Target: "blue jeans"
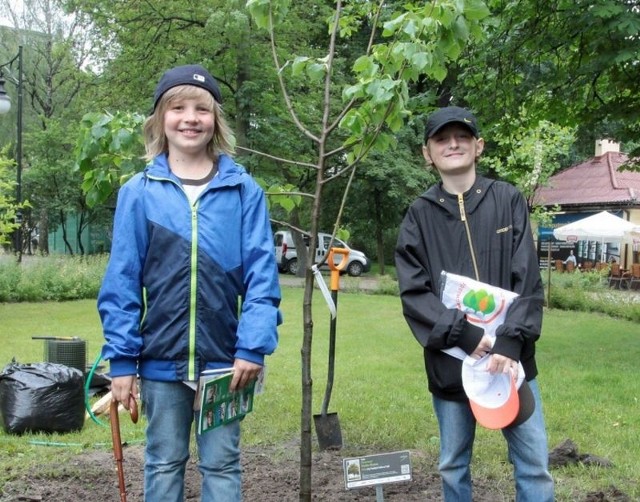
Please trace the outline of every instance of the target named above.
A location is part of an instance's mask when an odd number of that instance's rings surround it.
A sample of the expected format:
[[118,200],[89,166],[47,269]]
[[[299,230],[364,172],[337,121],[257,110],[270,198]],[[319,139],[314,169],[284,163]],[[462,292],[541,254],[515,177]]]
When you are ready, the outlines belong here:
[[[547,441],[539,389],[534,378],[529,384],[535,399],[535,411],[527,421],[516,427],[503,429],[502,433],[507,441],[509,461],[513,464],[516,487],[516,502],[552,502],[554,498],[554,482],[548,470],[548,458]],[[444,498],[445,502],[472,502],[472,494],[470,466],[475,435],[476,422],[468,403],[444,400],[433,396],[433,402],[440,429],[440,455],[439,470],[442,478]]]
[[[144,477],[144,499],[148,502],[182,502],[184,498],[184,478],[186,466],[189,456],[189,447],[192,425],[196,422],[193,408],[195,395],[195,391],[181,382],[162,382],[143,379],[141,385],[141,395],[147,420]],[[196,441],[199,457],[198,468],[202,476],[201,500],[208,502],[233,502],[241,500],[240,429],[239,420],[212,430],[202,435],[196,433]]]

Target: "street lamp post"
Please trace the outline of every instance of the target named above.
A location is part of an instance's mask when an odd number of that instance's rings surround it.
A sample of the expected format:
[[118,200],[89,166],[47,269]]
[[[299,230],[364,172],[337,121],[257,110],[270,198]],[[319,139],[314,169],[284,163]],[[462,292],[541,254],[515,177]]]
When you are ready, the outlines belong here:
[[22,212],[20,206],[22,203],[22,157],[23,101],[23,58],[22,60],[23,48],[20,44],[17,55],[7,63],[0,65],[0,114],[7,113],[11,107],[11,102],[4,88],[5,79],[3,77],[2,68],[10,66],[17,61],[18,69],[18,80],[8,79],[17,86],[18,101],[17,102],[17,127],[16,158],[17,170],[16,179],[17,183],[16,190],[16,199],[18,207],[16,215],[16,223],[19,225],[16,231],[15,249],[19,263],[22,257]]

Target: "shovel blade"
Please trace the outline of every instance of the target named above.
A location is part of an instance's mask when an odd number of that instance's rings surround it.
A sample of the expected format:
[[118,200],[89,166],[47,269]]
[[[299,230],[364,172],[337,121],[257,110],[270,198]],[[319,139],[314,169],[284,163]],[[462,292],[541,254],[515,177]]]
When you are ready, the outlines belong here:
[[341,449],[343,445],[340,425],[337,413],[329,413],[325,414],[314,415],[314,421],[319,447],[321,450],[336,449]]

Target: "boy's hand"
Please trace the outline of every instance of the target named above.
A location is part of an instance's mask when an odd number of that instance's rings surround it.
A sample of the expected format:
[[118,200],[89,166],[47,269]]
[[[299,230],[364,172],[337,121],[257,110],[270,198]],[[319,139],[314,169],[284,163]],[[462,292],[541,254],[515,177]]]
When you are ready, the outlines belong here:
[[262,366],[243,359],[235,359],[233,369],[234,367],[234,375],[230,387],[231,391],[242,389],[252,381],[255,380],[262,369]]
[[480,359],[490,352],[493,346],[494,341],[487,335],[483,335],[482,339],[474,351],[469,355],[475,359]]
[[111,384],[112,400],[122,403],[125,409],[130,410],[131,396],[135,398],[138,394],[137,385],[137,380],[135,375],[126,375],[126,376],[113,377]]
[[506,373],[511,372],[512,377],[516,377],[518,373],[518,361],[515,361],[505,356],[498,354],[492,354],[489,360],[487,367],[488,371],[492,374],[502,373]]

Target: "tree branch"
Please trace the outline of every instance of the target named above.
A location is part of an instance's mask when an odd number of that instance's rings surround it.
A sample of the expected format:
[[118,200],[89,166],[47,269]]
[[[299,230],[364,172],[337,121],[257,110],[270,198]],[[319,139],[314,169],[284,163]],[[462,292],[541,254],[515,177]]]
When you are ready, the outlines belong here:
[[298,232],[299,233],[308,237],[311,237],[311,234],[308,232],[303,230],[288,222],[277,220],[276,220],[272,218],[270,220],[271,222]]
[[280,66],[277,54],[275,40],[275,32],[273,22],[273,16],[270,4],[269,13],[269,23],[270,27],[269,30],[272,54],[275,66],[278,70],[277,73],[277,77],[286,106],[295,124],[302,133],[313,141],[318,143],[320,139],[310,132],[300,121],[297,116],[293,107],[291,99],[286,89],[282,76],[282,72],[284,68]]
[[317,166],[314,164],[286,159],[282,158],[246,147],[236,146],[236,149],[262,156],[279,162],[295,165],[303,167],[307,167],[317,169]]
[[[376,31],[376,27],[378,22],[381,10],[384,4],[384,0],[380,0],[373,19],[371,32],[365,55],[370,55]],[[350,101],[336,118],[332,124],[326,129],[327,133],[331,132],[338,126],[340,122],[352,107],[355,105],[356,99],[352,98]],[[335,153],[339,150],[335,150],[329,154],[325,154],[325,157],[328,157]]]
[[306,197],[311,199],[315,199],[317,197],[313,194],[307,193],[308,192],[288,191],[280,191],[274,192],[270,191],[266,191],[265,194],[269,196],[297,196]]

